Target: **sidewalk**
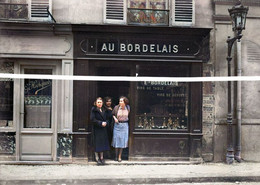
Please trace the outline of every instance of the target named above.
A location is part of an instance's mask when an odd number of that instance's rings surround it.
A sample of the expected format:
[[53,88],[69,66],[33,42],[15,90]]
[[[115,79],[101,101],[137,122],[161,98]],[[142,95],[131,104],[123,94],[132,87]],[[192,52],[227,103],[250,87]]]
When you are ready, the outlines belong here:
[[117,162],[113,163],[109,162],[104,166],[98,166],[94,163],[82,164],[52,165],[0,165],[0,184],[15,184],[16,181],[22,181],[28,184],[38,184],[42,181],[46,182],[45,184],[50,181],[54,183],[83,184],[100,184],[137,184],[148,183],[152,184],[161,183],[201,182],[259,182],[260,185],[260,163],[236,163],[229,165],[221,163],[187,164],[164,164],[158,165],[158,163],[143,164],[131,163],[123,161],[119,166]]

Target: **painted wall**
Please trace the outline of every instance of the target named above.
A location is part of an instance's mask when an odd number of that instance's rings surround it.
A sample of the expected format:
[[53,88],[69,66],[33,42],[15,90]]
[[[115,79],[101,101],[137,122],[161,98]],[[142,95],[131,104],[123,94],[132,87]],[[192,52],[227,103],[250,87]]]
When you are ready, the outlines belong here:
[[53,3],[53,15],[57,22],[60,23],[84,24],[103,24],[103,7],[104,1],[102,0],[94,0],[96,1],[90,0],[72,0],[74,1],[68,0],[54,0]]
[[[260,102],[260,82],[253,81],[251,82],[242,82],[242,153],[241,155],[244,160],[249,161],[260,161],[260,153],[259,144],[260,135],[258,134],[260,130],[260,112],[259,108]],[[242,45],[242,76],[260,76],[260,37],[255,30],[259,30],[260,16],[260,7],[249,5],[249,11],[247,21],[246,28],[243,32]],[[214,161],[218,162],[221,161],[225,161],[227,136],[226,130],[227,128],[226,124],[227,108],[227,82],[217,82],[215,85],[215,113],[214,136]],[[233,36],[231,25],[229,20],[216,20],[215,23],[216,56],[215,67],[215,76],[227,76],[227,64],[226,60],[227,52],[227,46],[226,42],[227,36]],[[232,5],[215,5],[215,15],[220,16],[229,16],[227,9],[232,7]],[[236,44],[233,47],[233,54],[234,56],[232,61],[233,75],[235,74],[236,68]],[[236,99],[233,99],[234,111],[234,118],[236,114]],[[234,119],[233,134],[235,139],[236,120]],[[234,93],[236,96],[236,89]]]
[[212,0],[195,0],[195,27],[199,27],[203,28],[207,27],[208,28],[212,28],[214,27],[212,18],[213,12],[213,6],[214,4]]

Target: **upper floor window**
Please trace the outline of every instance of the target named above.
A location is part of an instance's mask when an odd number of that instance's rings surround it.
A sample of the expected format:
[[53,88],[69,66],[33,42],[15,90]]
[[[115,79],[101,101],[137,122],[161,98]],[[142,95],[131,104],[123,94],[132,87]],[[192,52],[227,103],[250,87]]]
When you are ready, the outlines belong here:
[[165,0],[105,0],[104,9],[105,10],[104,15],[104,23],[120,24],[143,25],[147,25],[166,26],[170,25],[175,26],[191,26],[194,24],[195,16],[195,0],[171,0],[173,1]]
[[22,20],[43,21],[47,21],[51,20],[48,11],[51,13],[52,9],[52,0],[0,0],[0,19],[15,20]]
[[0,0],[0,19],[27,19],[28,17],[28,5],[27,0]]
[[169,23],[169,9],[168,0],[129,0],[128,3],[128,24],[132,24],[157,25],[168,25]]

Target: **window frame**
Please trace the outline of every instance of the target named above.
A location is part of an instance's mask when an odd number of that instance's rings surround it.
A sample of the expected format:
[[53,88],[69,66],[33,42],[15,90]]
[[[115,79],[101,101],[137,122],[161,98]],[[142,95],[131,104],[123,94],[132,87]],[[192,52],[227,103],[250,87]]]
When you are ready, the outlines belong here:
[[[150,26],[148,25],[159,26],[169,26],[170,24],[170,7],[169,9],[170,5],[169,0],[164,0],[165,4],[166,2],[165,9],[152,9],[150,6],[150,2],[153,0],[144,0],[146,4],[146,7],[144,8],[134,8],[130,7],[131,3],[131,0],[128,0],[127,7],[127,15],[128,13],[127,23],[130,25],[146,25]],[[153,12],[160,11],[167,12],[167,22],[165,23],[152,23],[154,22],[145,23],[139,22],[141,23],[135,22],[137,23],[133,22],[130,22],[130,10],[136,10],[153,11]]]

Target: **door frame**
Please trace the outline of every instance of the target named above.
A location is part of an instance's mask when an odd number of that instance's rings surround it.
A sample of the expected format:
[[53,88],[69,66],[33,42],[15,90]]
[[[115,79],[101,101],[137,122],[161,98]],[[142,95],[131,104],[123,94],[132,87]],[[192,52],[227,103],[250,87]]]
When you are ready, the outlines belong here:
[[[14,107],[15,105],[14,114],[14,121],[16,124],[16,160],[21,162],[21,142],[22,142],[21,138],[22,134],[52,134],[51,141],[51,161],[57,161],[57,128],[58,118],[60,114],[58,111],[58,104],[60,103],[59,96],[59,90],[62,83],[57,80],[52,80],[52,108],[51,112],[52,116],[51,121],[51,129],[40,129],[36,131],[32,131],[34,130],[29,128],[25,129],[23,127],[23,122],[24,117],[22,113],[23,109],[22,107],[24,104],[23,94],[24,86],[23,88],[24,83],[24,79],[15,79],[14,86]],[[14,74],[23,74],[25,68],[36,69],[52,69],[52,75],[57,75],[61,73],[61,64],[58,63],[58,61],[40,60],[26,60],[28,61],[21,60],[23,61],[16,62],[14,68]],[[39,160],[34,160],[37,161]]]

